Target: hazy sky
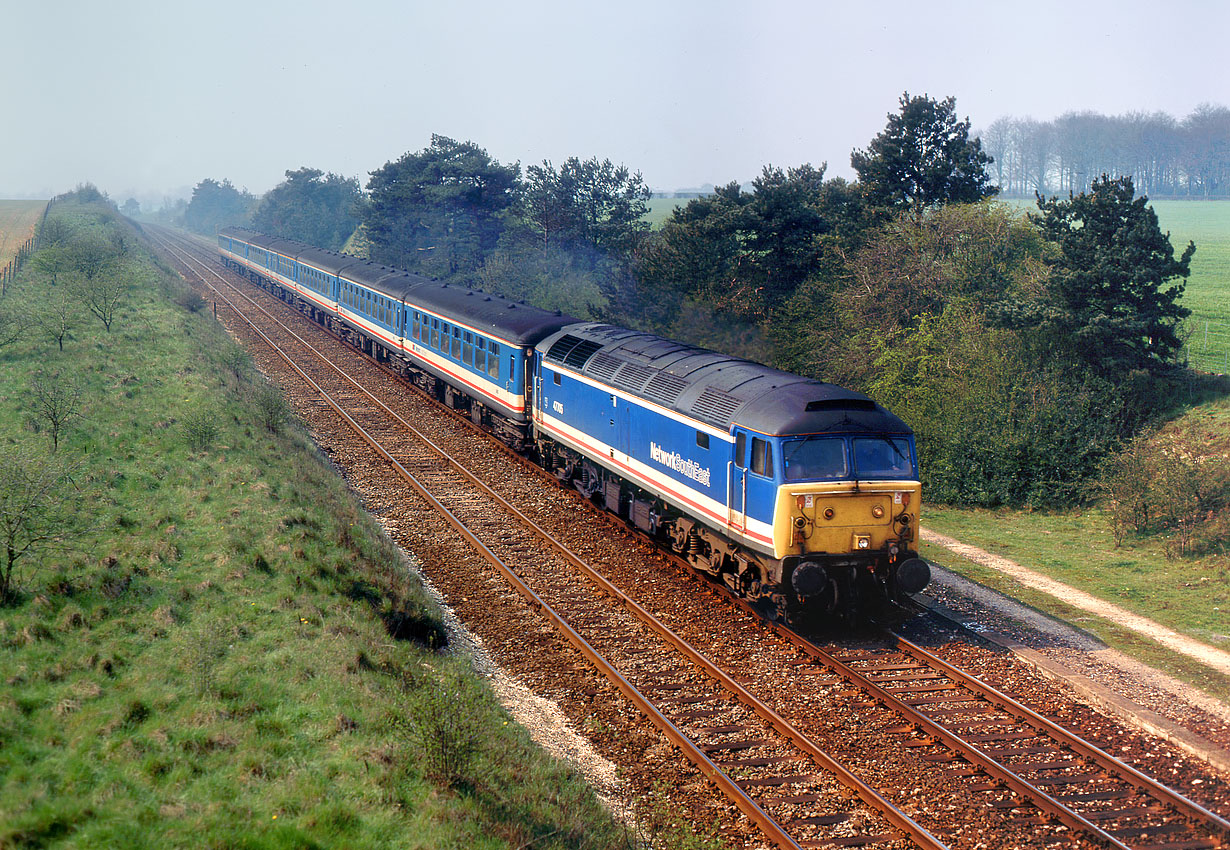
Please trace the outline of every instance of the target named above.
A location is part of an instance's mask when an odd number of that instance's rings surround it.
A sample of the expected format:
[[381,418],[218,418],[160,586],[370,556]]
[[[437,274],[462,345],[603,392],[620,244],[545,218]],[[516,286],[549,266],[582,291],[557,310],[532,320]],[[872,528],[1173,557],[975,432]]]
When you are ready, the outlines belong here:
[[1230,3],[1220,0],[1084,2],[810,2],[782,0],[487,1],[303,0],[0,0],[0,197],[47,197],[89,180],[119,201],[185,193],[206,176],[264,193],[290,169],[308,166],[360,178],[405,153],[426,148],[433,133],[474,141],[503,163],[605,157],[638,171],[657,190],[752,179],[766,165],[829,164],[829,175],[852,176],[848,157],[881,130],[902,92],[956,97],[958,113],[980,129],[1001,115],[1049,119],[1070,110],[1163,111],[1181,119],[1202,102],[1230,105],[1226,33],[1230,31]]

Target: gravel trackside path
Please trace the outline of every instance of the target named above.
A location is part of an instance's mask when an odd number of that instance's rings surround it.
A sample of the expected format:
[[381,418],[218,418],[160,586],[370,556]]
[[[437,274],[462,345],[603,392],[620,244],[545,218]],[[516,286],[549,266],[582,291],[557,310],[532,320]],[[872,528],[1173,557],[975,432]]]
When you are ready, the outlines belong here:
[[1105,618],[1147,637],[1174,651],[1189,657],[1221,673],[1230,675],[1230,653],[1189,638],[1153,621],[1036,572],[1007,559],[924,528],[920,530],[923,540],[941,546],[974,562],[1007,575],[1026,586],[1059,599],[1065,603]]

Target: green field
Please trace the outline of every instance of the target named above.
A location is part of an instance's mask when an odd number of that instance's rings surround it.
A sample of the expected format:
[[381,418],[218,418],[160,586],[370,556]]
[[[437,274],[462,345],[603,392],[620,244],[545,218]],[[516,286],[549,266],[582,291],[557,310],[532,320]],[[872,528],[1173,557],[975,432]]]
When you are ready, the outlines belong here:
[[1163,229],[1169,231],[1177,253],[1183,250],[1189,240],[1196,243],[1197,249],[1191,263],[1191,275],[1187,282],[1183,302],[1192,312],[1189,354],[1193,365],[1230,374],[1230,306],[1230,201],[1157,201],[1152,203]]
[[13,257],[19,247],[33,234],[35,226],[47,204],[44,200],[0,200],[0,267],[6,265]]

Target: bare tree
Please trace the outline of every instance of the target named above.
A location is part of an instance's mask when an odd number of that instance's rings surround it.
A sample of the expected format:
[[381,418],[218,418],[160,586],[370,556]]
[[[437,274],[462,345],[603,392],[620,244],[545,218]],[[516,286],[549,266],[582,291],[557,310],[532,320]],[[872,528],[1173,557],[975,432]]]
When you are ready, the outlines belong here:
[[69,423],[80,415],[81,388],[75,379],[63,375],[58,371],[50,375],[40,371],[31,380],[30,385],[35,417],[46,425],[53,442],[53,451],[58,451],[58,442],[62,433]]
[[0,349],[16,343],[26,334],[27,324],[21,319],[19,311],[6,309],[0,309]]
[[45,550],[61,546],[72,524],[71,500],[77,495],[71,483],[72,466],[59,457],[20,446],[0,448],[0,546],[4,547],[0,559],[0,604],[11,604],[16,598],[20,576],[18,572],[19,565]]
[[102,274],[80,280],[75,288],[82,301],[90,312],[102,322],[107,332],[109,332],[118,311],[129,290],[129,281],[123,272]]
[[55,291],[46,293],[41,300],[42,304],[36,315],[35,320],[40,330],[57,343],[60,351],[64,350],[64,341],[80,325],[83,318],[78,300],[73,289],[69,287],[56,287]]

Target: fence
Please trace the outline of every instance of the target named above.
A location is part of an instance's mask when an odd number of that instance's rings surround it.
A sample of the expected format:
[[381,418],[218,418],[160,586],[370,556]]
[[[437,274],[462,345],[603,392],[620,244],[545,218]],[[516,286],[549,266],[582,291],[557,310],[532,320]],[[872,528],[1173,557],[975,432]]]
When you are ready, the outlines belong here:
[[39,222],[35,229],[35,233],[19,247],[13,259],[0,269],[0,296],[4,295],[27,258],[37,250],[39,237],[42,231],[49,210],[54,200],[45,206]]
[[18,248],[14,257],[10,262],[0,269],[0,292],[4,291],[12,281],[14,277],[30,254],[34,251],[36,236],[31,236]]
[[1190,366],[1200,371],[1221,374],[1230,374],[1230,325],[1203,320],[1198,320],[1192,323],[1192,333],[1185,348],[1185,353]]

